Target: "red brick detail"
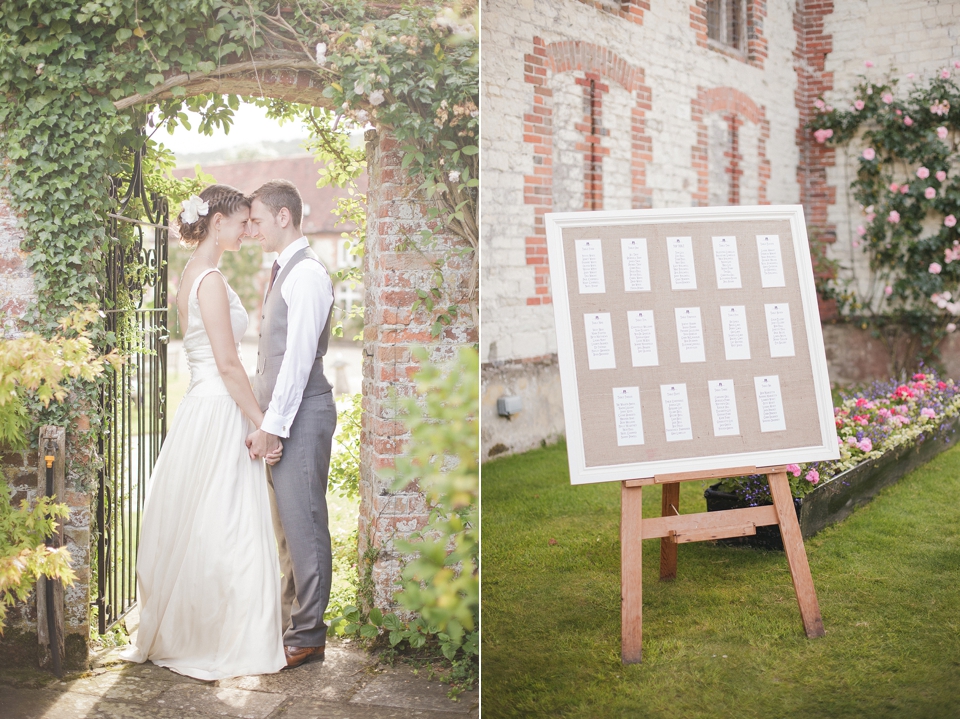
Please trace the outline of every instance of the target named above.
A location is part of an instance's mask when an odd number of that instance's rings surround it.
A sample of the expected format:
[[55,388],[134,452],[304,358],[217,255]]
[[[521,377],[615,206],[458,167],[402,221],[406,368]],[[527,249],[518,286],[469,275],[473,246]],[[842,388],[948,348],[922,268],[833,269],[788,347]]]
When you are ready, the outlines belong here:
[[708,47],[707,3],[707,0],[696,0],[690,7],[690,27],[694,32],[697,45],[704,48]]
[[583,4],[591,6],[603,12],[615,15],[638,25],[643,25],[643,12],[650,9],[650,5],[649,0],[619,0],[617,9],[614,9],[614,3],[600,0],[578,0]]
[[824,35],[824,18],[834,10],[834,0],[801,0],[794,15],[794,25],[797,35],[797,46],[794,57],[798,82],[795,94],[795,104],[799,112],[799,124],[795,134],[800,156],[797,174],[801,200],[804,207],[807,223],[819,229],[821,236],[835,239],[836,227],[827,221],[828,206],[836,202],[836,188],[826,184],[826,168],[834,166],[836,161],[834,149],[816,142],[811,131],[805,129],[815,112],[813,102],[833,88],[833,74],[825,71],[825,60],[833,48],[831,35]]
[[[813,102],[834,88],[833,73],[825,71],[826,56],[833,50],[832,35],[824,33],[824,18],[834,11],[834,0],[799,0],[794,15],[794,27],[797,37],[797,46],[794,53],[794,65],[797,76],[797,89],[795,93],[795,104],[799,112],[799,122],[796,133],[796,141],[799,151],[797,178],[800,190],[800,199],[808,226],[817,229],[820,240],[831,243],[836,240],[836,226],[828,221],[828,208],[836,202],[837,188],[827,184],[827,168],[836,165],[835,149],[816,142],[812,132],[805,128],[815,113]],[[837,315],[835,302],[826,303],[820,302],[820,318],[831,319]]]
[[[609,91],[609,82],[615,82],[635,96],[636,102],[631,111],[631,174],[633,207],[646,208],[651,207],[652,189],[646,187],[646,166],[652,159],[652,138],[646,134],[645,113],[651,109],[651,89],[644,84],[644,72],[603,46],[577,41],[564,41],[546,45],[540,37],[534,37],[533,52],[524,56],[524,79],[533,89],[533,104],[530,112],[524,114],[524,142],[533,145],[533,174],[524,177],[524,203],[534,207],[534,233],[525,238],[526,264],[534,266],[534,297],[527,297],[527,305],[533,306],[551,303],[544,220],[543,215],[552,210],[553,136],[552,113],[552,92],[547,86],[548,73],[583,72],[585,77],[575,80],[584,90],[586,112],[576,127],[583,135],[583,141],[576,146],[584,155],[585,168],[584,209],[603,209],[602,160],[610,150],[601,146],[602,128],[602,96]],[[633,1],[622,5],[649,10],[648,3]]]
[[770,162],[766,155],[766,145],[770,132],[769,122],[766,118],[765,107],[756,105],[746,94],[734,88],[723,87],[706,90],[699,86],[697,97],[691,101],[691,117],[697,128],[697,140],[692,149],[691,164],[697,175],[697,189],[690,195],[694,206],[707,206],[709,202],[709,132],[705,117],[711,113],[722,112],[731,130],[731,148],[724,154],[728,161],[725,171],[731,175],[730,192],[728,198],[729,204],[739,204],[739,197],[742,155],[739,151],[739,129],[745,120],[759,126],[758,152],[758,197],[761,204],[767,204],[767,185],[770,178]]
[[767,53],[768,44],[763,32],[764,21],[767,15],[766,0],[747,0],[746,15],[746,43],[745,51],[741,52],[717,42],[711,42],[708,38],[707,11],[707,0],[696,0],[690,7],[690,27],[694,31],[697,45],[720,53],[755,67],[763,69]]

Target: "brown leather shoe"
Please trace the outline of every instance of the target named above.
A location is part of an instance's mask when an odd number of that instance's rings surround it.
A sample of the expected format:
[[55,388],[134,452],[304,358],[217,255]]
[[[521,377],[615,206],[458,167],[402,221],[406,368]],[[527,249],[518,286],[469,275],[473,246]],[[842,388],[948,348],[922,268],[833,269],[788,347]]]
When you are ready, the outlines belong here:
[[293,668],[310,661],[322,660],[324,657],[325,646],[310,647],[283,646],[287,664],[286,668]]

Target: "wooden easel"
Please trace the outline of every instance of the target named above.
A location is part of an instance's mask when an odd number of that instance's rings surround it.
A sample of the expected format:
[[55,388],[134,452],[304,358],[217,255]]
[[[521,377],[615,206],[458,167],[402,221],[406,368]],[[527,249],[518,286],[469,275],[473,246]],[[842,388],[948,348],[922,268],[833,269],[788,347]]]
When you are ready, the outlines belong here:
[[[642,539],[661,538],[660,580],[675,579],[677,571],[677,545],[683,543],[754,535],[758,526],[779,525],[786,555],[807,638],[823,637],[825,632],[787,477],[785,466],[758,468],[750,466],[723,470],[668,474],[622,482],[621,552],[622,634],[622,663],[627,664],[642,662]],[[679,515],[679,483],[684,481],[717,479],[749,474],[767,474],[773,505],[685,515]],[[642,515],[642,487],[662,484],[662,517],[643,520]]]

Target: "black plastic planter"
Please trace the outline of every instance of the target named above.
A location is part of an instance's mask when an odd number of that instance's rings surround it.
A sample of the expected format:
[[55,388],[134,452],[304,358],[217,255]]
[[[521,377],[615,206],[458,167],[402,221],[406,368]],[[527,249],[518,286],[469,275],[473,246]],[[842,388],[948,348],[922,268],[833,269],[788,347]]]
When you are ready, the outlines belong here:
[[[923,441],[899,447],[879,457],[859,464],[818,487],[801,499],[794,499],[803,538],[811,537],[824,528],[844,519],[858,507],[870,501],[883,489],[960,441],[960,435],[957,431],[958,417],[941,431],[925,437]],[[757,548],[783,550],[782,540],[777,526],[758,527],[756,536],[721,540],[724,544],[749,546]],[[750,506],[733,494],[719,491],[715,484],[704,492],[708,512]]]

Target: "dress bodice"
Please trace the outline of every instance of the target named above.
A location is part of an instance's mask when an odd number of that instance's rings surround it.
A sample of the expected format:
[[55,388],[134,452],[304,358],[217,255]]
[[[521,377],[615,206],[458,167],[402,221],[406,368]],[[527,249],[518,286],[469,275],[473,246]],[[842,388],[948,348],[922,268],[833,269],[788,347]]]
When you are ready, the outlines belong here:
[[[204,384],[204,391],[219,394],[227,392],[218,371],[212,348],[200,311],[198,296],[200,282],[208,274],[220,271],[215,269],[207,269],[198,276],[191,287],[187,308],[187,326],[184,333],[183,345],[191,378],[188,394],[195,394],[199,384]],[[249,319],[239,297],[224,279],[229,301],[231,326],[239,355],[241,340],[246,331]],[[221,380],[215,383],[207,380]]]

